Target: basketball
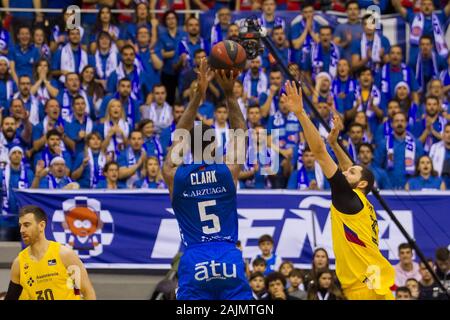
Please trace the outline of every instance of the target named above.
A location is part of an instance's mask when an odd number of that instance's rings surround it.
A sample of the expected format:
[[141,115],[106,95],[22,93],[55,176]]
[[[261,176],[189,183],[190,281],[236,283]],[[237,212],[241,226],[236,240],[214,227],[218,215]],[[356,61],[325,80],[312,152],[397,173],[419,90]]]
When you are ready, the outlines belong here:
[[209,57],[209,63],[212,69],[218,69],[231,70],[242,71],[245,66],[247,57],[244,49],[241,45],[236,42],[230,40],[226,40],[220,42],[213,46],[211,53]]

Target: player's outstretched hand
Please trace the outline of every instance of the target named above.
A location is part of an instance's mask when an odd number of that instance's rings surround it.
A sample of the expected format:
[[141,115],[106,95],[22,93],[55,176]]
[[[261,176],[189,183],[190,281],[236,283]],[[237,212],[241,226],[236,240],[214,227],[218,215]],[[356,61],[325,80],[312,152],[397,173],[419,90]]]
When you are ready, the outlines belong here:
[[233,90],[235,81],[239,73],[234,70],[230,70],[228,77],[225,70],[221,69],[219,70],[215,70],[215,78],[218,83],[224,92],[225,96],[229,97],[233,95]]
[[282,99],[284,103],[288,106],[290,112],[292,112],[297,115],[301,113],[304,109],[301,89],[299,89],[294,81],[290,82],[291,81],[286,81],[285,85],[285,89],[286,93],[282,95]]
[[343,127],[342,119],[340,117],[337,113],[338,112],[333,112],[333,126],[327,138],[329,144],[331,145],[336,144],[340,133],[342,131]]
[[206,89],[207,91],[209,81],[208,80],[208,76],[209,68],[208,63],[206,58],[203,58],[200,63],[199,69],[197,72],[198,84],[197,89],[200,94],[202,94],[203,98],[206,94]]

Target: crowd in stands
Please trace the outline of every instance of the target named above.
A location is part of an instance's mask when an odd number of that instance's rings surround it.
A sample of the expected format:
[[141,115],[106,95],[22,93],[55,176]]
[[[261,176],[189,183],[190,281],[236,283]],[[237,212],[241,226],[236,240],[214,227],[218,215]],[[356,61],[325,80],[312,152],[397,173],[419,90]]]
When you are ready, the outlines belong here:
[[[200,62],[217,42],[226,39],[236,40],[239,33],[239,22],[233,21],[231,9],[252,10],[269,32],[280,58],[295,79],[301,80],[305,93],[323,119],[330,123],[334,112],[344,119],[343,143],[355,161],[373,169],[377,188],[404,190],[443,189],[450,188],[450,129],[448,107],[450,92],[450,56],[445,32],[450,14],[450,3],[428,0],[420,0],[420,5],[392,0],[390,4],[410,26],[409,52],[404,52],[403,47],[388,40],[380,29],[372,28],[371,15],[363,15],[361,10],[375,1],[342,1],[342,8],[349,20],[335,27],[315,18],[319,9],[328,8],[325,1],[200,1],[101,1],[82,1],[81,8],[98,8],[98,14],[82,16],[80,27],[67,29],[71,11],[63,9],[63,14],[46,13],[6,12],[3,16],[0,32],[0,154],[3,213],[17,214],[17,205],[13,189],[32,188],[52,189],[71,188],[165,188],[161,175],[161,167],[172,139],[172,134],[196,87],[196,70]],[[269,164],[259,161],[246,163],[241,174],[240,189],[277,189],[324,190],[330,187],[304,140],[300,123],[280,101],[285,78],[275,59],[266,49],[258,58],[249,61],[236,83],[234,92],[248,125],[250,137],[278,135],[280,144],[262,151],[279,158],[280,168],[271,175],[261,174]],[[196,119],[214,128],[219,145],[225,146],[229,140],[226,105],[222,102],[223,94],[211,74],[208,90]],[[4,6],[28,8],[58,8],[71,1],[19,1],[9,0]],[[280,10],[298,11],[298,16],[289,23],[279,14]],[[214,24],[202,28],[202,14],[215,13]],[[201,9],[200,19],[188,14],[176,14],[180,9]],[[328,133],[306,104],[324,140]],[[112,8],[134,8],[134,14],[110,12]],[[165,14],[155,14],[152,9],[166,9]],[[335,6],[340,1],[329,1]]]

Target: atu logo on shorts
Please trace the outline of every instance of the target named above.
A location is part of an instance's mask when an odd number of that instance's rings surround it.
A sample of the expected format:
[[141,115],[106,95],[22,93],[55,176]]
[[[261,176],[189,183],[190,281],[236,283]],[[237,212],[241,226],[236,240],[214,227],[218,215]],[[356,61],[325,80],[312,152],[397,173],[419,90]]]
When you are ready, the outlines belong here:
[[107,210],[102,210],[100,201],[90,198],[81,196],[66,200],[62,204],[62,210],[56,210],[53,215],[52,224],[53,235],[56,241],[73,249],[78,254],[81,259],[86,259],[103,254],[103,246],[112,244],[114,236],[114,222],[111,213]]

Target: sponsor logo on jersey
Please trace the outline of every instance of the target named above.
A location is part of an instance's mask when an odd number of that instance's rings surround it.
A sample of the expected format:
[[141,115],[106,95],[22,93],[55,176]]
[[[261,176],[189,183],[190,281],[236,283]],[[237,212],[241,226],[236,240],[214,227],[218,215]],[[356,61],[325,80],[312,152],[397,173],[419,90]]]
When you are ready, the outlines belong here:
[[224,280],[230,278],[237,278],[237,269],[236,264],[229,264],[217,262],[214,260],[208,261],[197,263],[195,266],[195,276],[194,276],[197,281],[205,281],[207,282],[216,279],[220,279]]
[[55,266],[57,263],[56,259],[50,259],[52,260],[48,260],[48,266]]

